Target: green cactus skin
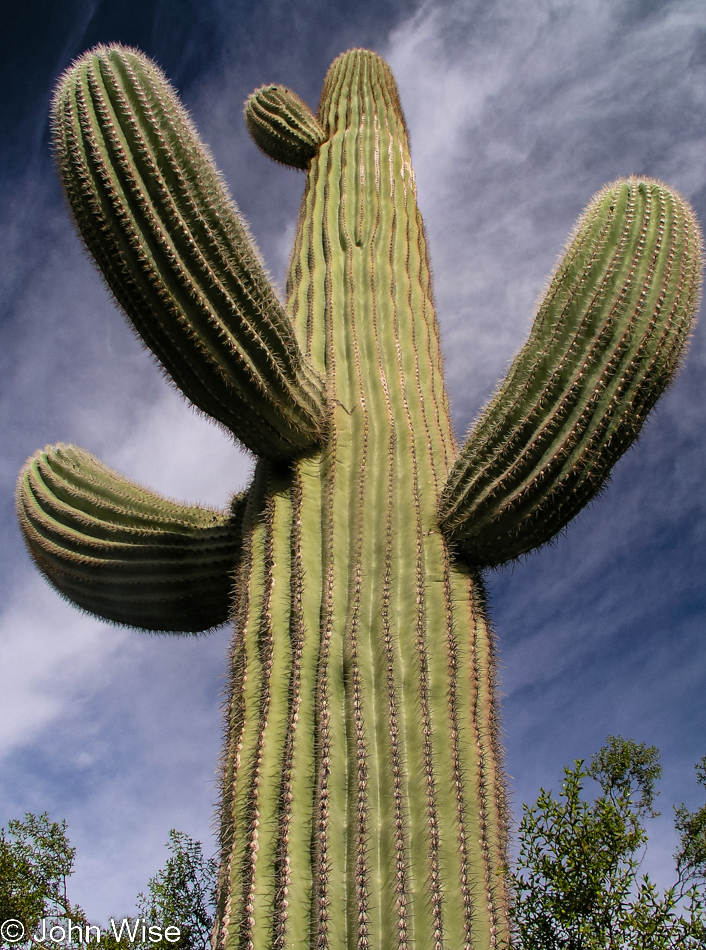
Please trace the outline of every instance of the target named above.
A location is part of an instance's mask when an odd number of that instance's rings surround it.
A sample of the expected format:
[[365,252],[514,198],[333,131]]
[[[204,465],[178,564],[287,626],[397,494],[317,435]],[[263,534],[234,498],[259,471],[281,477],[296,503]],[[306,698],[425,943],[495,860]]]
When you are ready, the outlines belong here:
[[279,163],[302,170],[306,169],[325,137],[324,131],[309,108],[295,93],[283,86],[269,85],[256,90],[246,101],[244,113],[247,126],[254,141],[263,152]]
[[224,425],[253,452],[272,458],[288,458],[322,440],[326,414],[321,383],[300,353],[287,316],[267,278],[247,229],[228,198],[223,182],[173,91],[156,66],[139,53],[102,47],[77,62],[58,87],[53,106],[53,123],[59,170],[80,233],[134,327],[181,390],[198,407]]
[[187,507],[165,499],[118,475],[82,449],[61,444],[39,451],[27,461],[18,483],[17,506],[22,531],[36,564],[59,592],[88,612],[117,623],[162,631],[199,632],[229,619],[233,568],[241,553],[241,524],[245,494],[233,497],[230,514],[199,506]]
[[[287,343],[287,372],[238,377],[232,412],[218,402],[219,419],[263,448],[250,487],[220,524],[234,551],[233,640],[220,813],[222,858],[214,947],[243,950],[485,950],[508,945],[507,895],[503,875],[507,826],[494,690],[494,651],[478,566],[502,562],[548,540],[597,492],[673,373],[699,298],[700,235],[693,214],[680,196],[655,181],[630,179],[605,189],[588,208],[551,283],[527,346],[459,454],[451,429],[425,243],[403,114],[390,68],[374,53],[354,49],[335,60],[326,78],[317,118],[323,136],[311,156],[288,282],[286,313],[265,288],[243,319],[260,341],[260,318]],[[86,54],[65,77],[57,101],[57,134],[65,184],[82,232],[131,319],[192,401],[187,379],[219,380],[233,349],[203,346],[201,323],[177,339],[183,256],[150,258],[156,244],[178,243],[198,277],[201,266],[161,181],[178,180],[179,206],[194,208],[213,194],[215,173],[189,136],[189,174],[174,173],[176,129],[185,121],[172,93],[142,56],[113,47]],[[136,529],[134,545],[149,552],[151,542],[130,502],[142,498],[160,538],[175,529],[160,501],[127,486],[89,457],[74,455],[80,474],[46,475],[69,449],[55,449],[30,460],[20,480],[18,502],[30,551],[56,586],[66,572],[78,583],[90,537],[106,549],[123,519]],[[98,93],[139,74],[160,91],[160,138],[153,134],[153,98],[132,94],[109,116]],[[223,280],[253,259],[240,226],[229,250],[224,225],[212,275]],[[196,526],[184,543],[188,571],[202,567],[208,529],[187,507],[174,521]],[[280,411],[240,420],[262,380]],[[284,428],[283,378],[297,396],[296,441]],[[124,143],[100,160],[93,153],[107,140]],[[252,340],[246,332],[234,345],[249,360]],[[111,503],[109,517],[97,500],[107,482]],[[221,228],[214,203],[209,234]],[[270,120],[275,140],[281,123],[275,109]],[[193,241],[208,239],[192,224]],[[326,420],[310,422],[327,405]],[[218,555],[213,577],[225,569]]]

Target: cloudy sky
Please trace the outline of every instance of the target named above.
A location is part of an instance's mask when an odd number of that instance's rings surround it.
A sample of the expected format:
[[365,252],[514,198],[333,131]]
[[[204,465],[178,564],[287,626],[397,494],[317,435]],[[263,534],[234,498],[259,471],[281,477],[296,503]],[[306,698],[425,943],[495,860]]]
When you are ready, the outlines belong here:
[[[202,840],[210,852],[228,629],[198,638],[156,637],[102,624],[71,609],[36,575],[18,535],[13,508],[14,481],[27,455],[50,441],[76,442],[126,474],[178,499],[221,504],[247,483],[251,460],[214,426],[198,416],[170,389],[117,312],[74,234],[52,169],[47,128],[48,103],[55,78],[75,56],[99,41],[137,45],[161,64],[181,93],[257,237],[275,280],[282,282],[303,184],[302,175],[268,162],[249,141],[240,115],[244,97],[262,82],[284,82],[315,107],[327,66],[338,53],[353,46],[370,46],[390,60],[410,127],[421,209],[427,224],[457,434],[466,431],[528,332],[535,301],[578,213],[604,182],[632,173],[663,178],[683,192],[706,223],[706,5],[700,0],[357,0],[29,0],[4,11],[0,56],[4,94],[0,103],[0,532],[0,825],[28,810],[66,819],[78,856],[70,893],[97,922],[134,910],[134,896],[164,861],[168,830],[174,826]],[[682,373],[649,421],[637,446],[618,464],[608,491],[554,545],[487,579],[500,652],[507,765],[516,814],[543,786],[558,789],[563,765],[594,752],[611,733],[658,745],[663,755],[662,813],[645,866],[664,885],[671,879],[671,803],[700,804],[693,765],[706,751],[706,323],[696,329]]]

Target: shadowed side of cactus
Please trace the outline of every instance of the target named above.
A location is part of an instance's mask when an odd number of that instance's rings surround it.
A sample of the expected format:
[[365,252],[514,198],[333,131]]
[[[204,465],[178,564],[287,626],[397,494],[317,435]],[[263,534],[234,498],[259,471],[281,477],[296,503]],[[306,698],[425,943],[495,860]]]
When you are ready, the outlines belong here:
[[18,483],[17,504],[21,528],[35,563],[60,593],[88,612],[117,623],[163,631],[200,631],[225,622],[229,616],[233,573],[240,556],[242,515],[245,505],[245,495],[234,496],[229,514],[202,507],[188,507],[169,501],[121,477],[82,449],[59,444],[36,453],[27,463]]
[[650,179],[628,179],[605,188],[589,205],[540,305],[530,339],[459,453],[451,429],[425,243],[405,124],[394,79],[382,58],[362,49],[342,54],[328,71],[317,115],[284,86],[262,86],[246,103],[246,120],[258,147],[277,161],[308,170],[284,307],[277,301],[220,180],[162,74],[140,54],[114,46],[86,54],[65,75],[55,101],[54,118],[62,177],[82,235],[131,321],[183,392],[259,455],[251,487],[224,513],[174,504],[128,482],[81,450],[61,445],[30,458],[19,480],[17,509],[32,557],[58,590],[98,616],[151,629],[196,631],[222,621],[230,603],[235,621],[220,810],[222,860],[214,946],[220,948],[351,950],[475,950],[508,945],[509,934],[503,870],[507,830],[494,689],[494,653],[479,568],[505,562],[550,539],[601,487],[674,373],[699,299],[700,235],[693,214],[679,194]]

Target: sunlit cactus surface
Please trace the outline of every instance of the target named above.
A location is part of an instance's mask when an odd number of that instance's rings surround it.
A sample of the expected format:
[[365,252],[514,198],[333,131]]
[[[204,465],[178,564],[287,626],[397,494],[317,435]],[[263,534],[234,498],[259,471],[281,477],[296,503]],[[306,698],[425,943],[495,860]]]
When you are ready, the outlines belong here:
[[223,512],[173,503],[127,480],[73,445],[49,446],[29,459],[19,479],[18,508],[25,539],[38,567],[62,594],[98,617],[155,631],[192,632],[234,621],[220,813],[221,868],[215,948],[354,950],[475,950],[508,944],[507,896],[504,881],[507,818],[494,693],[494,652],[479,571],[518,557],[551,539],[599,491],[674,374],[699,300],[700,234],[691,209],[677,193],[655,180],[629,178],[603,188],[582,214],[539,308],[528,342],[460,450],[451,428],[425,240],[405,124],[393,76],[382,58],[365,50],[348,51],[331,64],[316,115],[286,86],[262,86],[246,102],[246,122],[261,151],[307,173],[284,305],[278,299],[245,226],[177,97],[158,68],[140,53],[115,46],[84,54],[63,76],[54,99],[53,123],[60,174],[80,233],[134,327],[190,402],[225,426],[258,457],[252,484]]

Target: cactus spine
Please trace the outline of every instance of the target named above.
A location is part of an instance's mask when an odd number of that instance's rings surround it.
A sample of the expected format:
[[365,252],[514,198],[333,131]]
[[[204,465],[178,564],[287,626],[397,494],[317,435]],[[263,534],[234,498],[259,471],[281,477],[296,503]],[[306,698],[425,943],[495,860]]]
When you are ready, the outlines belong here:
[[[190,400],[227,426],[259,456],[252,484],[224,515],[176,506],[122,480],[82,451],[61,446],[30,459],[19,481],[18,506],[25,537],[39,567],[62,593],[102,617],[155,629],[201,629],[224,618],[224,580],[232,571],[234,635],[222,776],[221,861],[216,948],[351,950],[476,950],[508,944],[508,921],[503,876],[506,818],[493,689],[493,646],[478,569],[510,559],[549,539],[598,491],[672,375],[698,302],[700,237],[692,212],[680,197],[656,181],[631,179],[607,188],[589,205],[540,309],[530,340],[460,453],[453,442],[424,239],[402,110],[390,69],[376,54],[357,49],[338,57],[328,72],[317,117],[285,87],[262,87],[248,100],[245,117],[260,148],[278,161],[309,168],[289,277],[286,309],[275,298],[222,184],[163,76],[142,55],[115,47],[85,54],[64,77],[55,102],[55,121],[61,172],[81,233],[137,330]],[[145,560],[144,589],[155,593],[158,611],[136,595],[132,564]],[[184,605],[166,549],[178,551],[179,575],[194,607]]]

